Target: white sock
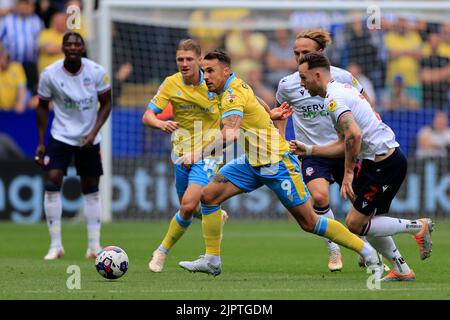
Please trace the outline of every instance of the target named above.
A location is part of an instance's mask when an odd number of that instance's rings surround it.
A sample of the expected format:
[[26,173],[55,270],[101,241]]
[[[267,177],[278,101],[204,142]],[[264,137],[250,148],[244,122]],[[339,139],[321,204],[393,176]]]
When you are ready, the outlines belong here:
[[[315,207],[314,206],[314,210],[318,215],[331,219],[335,220],[334,214],[331,208],[329,206],[321,212],[319,208],[319,210]],[[324,240],[328,249],[331,250],[340,250],[338,245],[330,240],[324,237],[323,238]]]
[[217,266],[218,265],[221,263],[221,260],[220,256],[205,254],[205,259],[213,265]]
[[388,236],[384,237],[368,237],[368,240],[375,249],[383,255],[387,259],[391,262],[396,271],[400,274],[407,274],[411,272],[411,271],[408,265],[401,255],[394,242],[392,236]]
[[364,241],[363,247],[360,253],[361,256],[363,257],[364,261],[371,261],[373,254],[375,250],[367,241]]
[[57,248],[62,247],[61,234],[61,227],[62,205],[61,196],[60,192],[52,192],[46,191],[44,195],[44,210],[51,240],[51,248]]
[[84,194],[84,214],[86,218],[87,225],[88,239],[88,244],[89,248],[96,250],[100,247],[100,239],[101,217],[101,206],[99,192],[93,192],[95,193]]
[[400,233],[407,233],[414,234],[418,233],[422,229],[422,225],[419,221],[415,220],[409,220],[389,217],[381,216],[374,216],[369,222],[364,233],[365,235],[377,237],[391,236]]

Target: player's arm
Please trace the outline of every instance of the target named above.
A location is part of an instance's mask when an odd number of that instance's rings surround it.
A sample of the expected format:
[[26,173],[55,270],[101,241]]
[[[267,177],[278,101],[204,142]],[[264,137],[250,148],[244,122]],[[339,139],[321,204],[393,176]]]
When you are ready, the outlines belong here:
[[178,159],[176,163],[188,168],[192,164],[203,158],[207,157],[213,153],[218,154],[222,153],[222,150],[224,150],[231,144],[239,138],[240,132],[240,128],[242,120],[242,115],[238,114],[232,114],[222,119],[221,124],[221,128],[220,132],[216,135],[213,141],[207,145],[199,152],[192,152],[184,155]]
[[263,106],[266,111],[270,116],[271,120],[281,121],[285,121],[285,127],[286,125],[287,119],[293,112],[293,108],[289,106],[288,102],[283,102],[280,106],[277,102],[277,106],[275,108],[271,109],[270,108],[266,102],[261,98],[257,96],[255,96],[259,103]]
[[169,120],[164,121],[157,118],[156,113],[150,108],[148,108],[145,112],[142,119],[143,124],[154,128],[157,128],[167,133],[171,133],[178,129],[178,122],[173,121]]
[[358,156],[360,152],[361,148],[362,136],[361,131],[359,127],[351,113],[352,112],[346,112],[341,114],[339,118],[339,123],[343,130],[345,149],[345,163],[344,176],[341,189],[341,196],[345,199],[349,198],[353,202],[355,195],[352,186],[353,179],[354,173],[354,169],[358,160]]
[[326,145],[309,145],[297,140],[292,140],[288,143],[290,143],[290,152],[300,156],[307,155],[311,155],[330,158],[342,157],[345,153],[345,148],[344,137],[339,137],[341,138]]
[[111,112],[112,107],[111,102],[111,91],[110,89],[98,95],[98,99],[100,104],[100,107],[97,113],[97,118],[94,127],[91,131],[87,136],[83,138],[80,144],[80,147],[91,146],[95,139],[95,138],[103,125],[106,121]]
[[39,101],[36,110],[37,119],[38,135],[38,146],[35,152],[35,161],[40,165],[44,165],[43,159],[45,152],[45,134],[47,126],[49,115],[49,104],[50,100],[42,99],[44,98],[39,97]]

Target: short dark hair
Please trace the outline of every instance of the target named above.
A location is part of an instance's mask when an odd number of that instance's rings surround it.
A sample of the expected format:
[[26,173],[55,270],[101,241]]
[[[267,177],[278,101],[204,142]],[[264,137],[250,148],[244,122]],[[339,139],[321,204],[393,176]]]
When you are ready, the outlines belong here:
[[191,51],[195,52],[197,56],[201,56],[201,46],[195,40],[191,39],[181,39],[176,48],[176,51],[183,50],[187,51]]
[[220,62],[224,64],[229,67],[231,67],[231,59],[229,55],[224,51],[219,49],[214,50],[214,51],[207,53],[203,59],[206,60],[212,60],[216,59]]
[[306,63],[308,64],[308,70],[316,68],[323,68],[329,71],[330,71],[330,63],[327,57],[323,54],[319,52],[312,52],[305,54],[299,61],[299,65]]
[[62,42],[63,44],[67,41],[70,36],[74,36],[80,39],[83,45],[85,45],[84,39],[83,38],[79,33],[71,31],[69,31],[64,34]]

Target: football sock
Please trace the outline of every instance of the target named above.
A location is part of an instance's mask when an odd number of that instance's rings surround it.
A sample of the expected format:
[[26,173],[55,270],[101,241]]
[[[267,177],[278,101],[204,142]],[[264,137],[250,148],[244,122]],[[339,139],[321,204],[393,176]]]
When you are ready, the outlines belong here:
[[101,218],[101,205],[99,192],[91,192],[93,193],[84,194],[84,214],[87,222],[88,244],[89,248],[96,250],[100,247],[100,240]]
[[169,228],[159,248],[159,250],[167,254],[172,247],[184,234],[192,222],[192,218],[186,219],[181,218],[179,211],[178,211],[171,220],[170,225],[169,223]]
[[202,215],[203,213],[202,222],[202,230],[206,248],[206,255],[220,256],[221,243],[222,237],[222,226],[223,228],[222,220],[221,207],[217,205],[209,206],[202,204]]
[[61,196],[60,192],[52,192],[46,191],[44,195],[44,210],[51,240],[51,246],[56,248],[62,246],[61,235],[61,225],[62,207]]
[[407,233],[414,234],[418,233],[422,229],[422,225],[419,221],[415,220],[409,220],[389,217],[381,216],[375,216],[368,222],[363,231],[362,235],[377,236],[375,237],[391,236],[400,233]]
[[401,255],[394,242],[391,236],[381,237],[373,237],[369,236],[367,238],[371,245],[387,259],[391,262],[396,271],[400,274],[409,274],[411,271],[408,265]]
[[[335,219],[332,209],[328,206],[322,208],[314,206],[314,210],[318,215],[331,219]],[[326,238],[324,238],[326,245],[329,250],[339,250],[339,246],[330,240]]]
[[327,238],[334,242],[347,248],[357,252],[359,254],[363,254],[362,251],[365,245],[364,241],[354,234],[349,231],[346,227],[339,222],[335,220],[319,216],[315,227],[313,233],[314,233]]

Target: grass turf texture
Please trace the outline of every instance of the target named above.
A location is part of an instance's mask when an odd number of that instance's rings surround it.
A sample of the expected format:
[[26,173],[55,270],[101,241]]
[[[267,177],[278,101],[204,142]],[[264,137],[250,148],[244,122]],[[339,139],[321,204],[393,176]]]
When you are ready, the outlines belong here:
[[[185,300],[230,299],[234,300],[263,299],[273,300],[280,299],[450,299],[450,274],[447,269],[450,264],[450,221],[437,221],[433,235],[433,252],[431,258],[421,262],[416,243],[406,234],[394,237],[399,249],[416,274],[417,281],[409,283],[381,283],[381,290],[368,290],[366,284],[369,275],[357,265],[357,255],[342,247],[344,268],[342,272],[330,273],[327,268],[327,250],[322,239],[304,232],[292,221],[233,221],[232,217],[226,225],[222,250],[222,274],[216,278],[200,273],[190,273],[177,266],[180,260],[192,260],[204,252],[200,221],[196,219],[188,231],[172,250],[167,260],[164,272],[157,274],[149,272],[147,265],[152,252],[159,244],[168,226],[168,221],[113,222],[102,226],[102,245],[118,245],[127,252],[130,262],[129,271],[120,279],[111,281],[103,278],[96,272],[93,260],[86,260],[84,256],[87,244],[85,224],[63,221],[63,239],[66,255],[57,261],[44,261],[43,257],[48,249],[49,239],[46,224],[20,225],[4,222],[0,223],[1,256],[0,299],[152,299],[156,300],[175,299]],[[68,290],[65,283],[70,275],[66,271],[69,265],[78,265],[81,270],[81,290]]]

